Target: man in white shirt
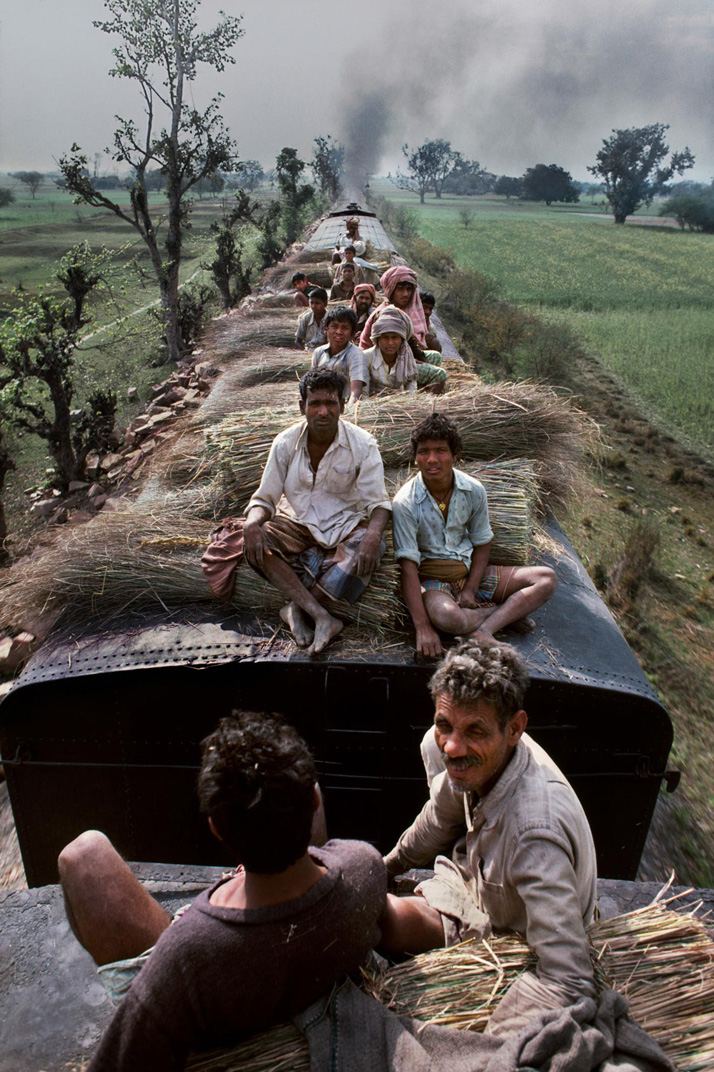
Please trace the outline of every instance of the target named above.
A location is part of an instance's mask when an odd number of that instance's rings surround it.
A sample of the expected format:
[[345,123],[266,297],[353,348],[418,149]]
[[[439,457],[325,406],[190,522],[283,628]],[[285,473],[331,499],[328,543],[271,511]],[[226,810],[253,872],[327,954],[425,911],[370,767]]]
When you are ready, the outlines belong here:
[[300,316],[296,331],[295,344],[298,349],[305,350],[312,350],[326,342],[326,336],[324,330],[324,320],[326,315],[328,296],[325,288],[316,288],[311,291],[309,298],[309,310]]
[[[392,510],[385,487],[383,465],[375,439],[367,431],[339,419],[344,409],[344,379],[336,370],[317,368],[307,373],[300,382],[300,411],[306,419],[280,433],[273,442],[260,485],[250,501],[243,529],[243,552],[248,563],[268,578],[289,600],[280,615],[289,626],[297,643],[311,654],[320,653],[343,628],[343,623],[324,608],[323,599],[353,603],[362,595],[385,550],[383,533]],[[283,494],[293,512],[290,516],[277,508]]]

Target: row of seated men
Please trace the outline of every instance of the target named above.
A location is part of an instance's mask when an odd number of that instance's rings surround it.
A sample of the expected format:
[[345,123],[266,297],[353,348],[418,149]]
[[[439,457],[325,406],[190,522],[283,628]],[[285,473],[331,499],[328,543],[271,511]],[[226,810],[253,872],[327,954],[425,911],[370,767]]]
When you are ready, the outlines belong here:
[[[389,503],[378,445],[369,433],[343,419],[345,380],[333,368],[311,369],[300,382],[300,421],[275,437],[262,479],[244,517],[224,521],[201,562],[216,595],[224,598],[241,578],[234,566],[243,558],[280,590],[286,601],[281,613],[298,644],[317,654],[342,630],[342,621],[325,609],[360,599],[384,551],[383,532],[393,511],[395,552],[420,652],[442,656],[444,635],[459,633],[462,639],[445,653],[430,682],[435,722],[421,744],[430,798],[385,858],[363,841],[328,841],[313,758],[287,719],[264,712],[233,712],[204,743],[198,795],[202,812],[235,861],[235,871],[204,892],[173,921],[137,880],[102,832],[85,832],[62,852],[59,863],[69,922],[119,1007],[89,1067],[89,1072],[181,1069],[193,1050],[229,1044],[297,1014],[305,1029],[321,1020],[312,1004],[346,974],[357,970],[373,948],[388,957],[430,950],[509,930],[527,937],[536,965],[513,982],[489,1021],[487,1037],[460,1033],[456,1045],[485,1047],[489,1061],[500,1048],[545,1032],[562,1043],[584,1024],[588,1031],[566,1045],[575,1053],[593,1046],[596,990],[586,931],[596,904],[596,857],[591,832],[580,802],[552,759],[526,734],[527,665],[509,644],[495,642],[494,633],[537,608],[554,590],[555,576],[545,567],[502,569],[489,565],[491,530],[483,485],[456,467],[461,445],[456,424],[436,412],[416,426],[411,440],[416,473]],[[406,898],[387,893],[387,877],[434,865],[434,874]],[[452,1068],[452,1064],[397,1061],[405,1035],[391,1057],[371,1069]],[[672,1072],[672,1065],[642,1032],[649,1058],[648,1072]],[[366,1042],[369,1016],[344,1034]],[[534,1068],[532,1061],[520,1060],[491,1068]],[[484,1054],[459,1068],[487,1068]],[[595,1068],[595,1064],[546,1064],[546,1068]],[[343,1055],[340,1068],[368,1067]]]
[[312,365],[336,368],[346,376],[349,384],[348,403],[353,404],[360,398],[388,391],[415,391],[420,388],[439,394],[444,391],[448,375],[442,364],[441,346],[429,323],[435,302],[433,294],[418,291],[417,274],[407,266],[396,266],[387,270],[379,280],[384,298],[378,304],[376,288],[370,283],[350,283],[350,305],[327,306],[334,299],[336,287],[340,287],[340,301],[344,291],[343,281],[334,285],[329,296],[325,290],[312,284],[303,272],[295,273],[292,280],[296,294],[307,298],[309,309],[300,316],[294,341],[298,348],[313,350]]

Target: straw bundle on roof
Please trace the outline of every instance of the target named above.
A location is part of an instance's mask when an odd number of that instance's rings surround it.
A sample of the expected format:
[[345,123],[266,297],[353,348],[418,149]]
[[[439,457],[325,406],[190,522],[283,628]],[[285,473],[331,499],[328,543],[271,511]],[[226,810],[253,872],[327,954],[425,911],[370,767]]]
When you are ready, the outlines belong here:
[[[201,570],[200,559],[209,539],[212,526],[208,521],[189,515],[177,501],[173,507],[144,501],[98,516],[90,523],[71,530],[28,569],[23,562],[8,572],[0,590],[0,627],[17,630],[36,615],[54,617],[63,627],[80,626],[91,622],[108,623],[129,613],[163,610],[169,614],[188,604],[215,602]],[[389,556],[375,573],[364,596],[353,606],[326,601],[328,609],[342,619],[378,632],[390,629],[401,608],[397,587],[396,570]],[[244,563],[239,566],[231,607],[255,616],[283,605],[284,597]]]
[[[504,384],[493,387],[475,387],[445,396],[438,409],[458,421],[464,444],[463,457],[466,462],[522,458],[532,459],[539,491],[539,506],[548,513],[563,504],[572,489],[585,446],[594,434],[594,426],[578,409],[550,389],[532,384]],[[196,470],[209,463],[217,466],[227,483],[232,502],[239,506],[245,504],[259,481],[272,439],[295,420],[294,408],[287,411],[265,406],[227,419],[207,429],[205,456],[193,459]],[[409,437],[416,424],[435,409],[433,399],[397,393],[359,404],[349,418],[375,435],[386,467],[393,468],[410,463]]]
[[[629,999],[631,1016],[656,1039],[680,1072],[709,1072],[714,1066],[714,944],[701,921],[688,914],[678,914],[656,903],[638,911],[593,924],[590,928],[593,962],[602,985],[616,989]],[[510,984],[523,972],[534,967],[534,957],[520,937],[511,935],[468,941],[455,948],[423,954],[378,975],[365,977],[365,989],[398,1012],[434,1024],[480,1031]],[[211,1053],[189,1065],[191,1072],[286,1072],[306,1072],[309,1067],[307,1043],[293,1025],[281,1025],[232,1050]]]

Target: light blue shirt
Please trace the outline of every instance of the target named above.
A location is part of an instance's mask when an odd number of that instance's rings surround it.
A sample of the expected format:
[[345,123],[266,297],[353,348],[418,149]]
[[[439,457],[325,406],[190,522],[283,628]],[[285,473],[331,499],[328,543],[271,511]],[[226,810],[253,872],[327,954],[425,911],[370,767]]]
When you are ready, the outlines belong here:
[[409,559],[419,565],[425,559],[459,561],[470,567],[473,548],[492,542],[493,534],[489,521],[486,491],[478,480],[454,468],[454,487],[445,522],[443,513],[427,489],[420,473],[401,488],[393,500],[393,534],[395,559]]
[[333,368],[347,378],[347,383],[344,396],[347,400],[350,396],[350,385],[352,381],[360,381],[365,385],[369,383],[369,375],[365,353],[350,341],[345,349],[335,356],[329,356],[329,343],[316,348],[312,357],[312,368],[323,367]]

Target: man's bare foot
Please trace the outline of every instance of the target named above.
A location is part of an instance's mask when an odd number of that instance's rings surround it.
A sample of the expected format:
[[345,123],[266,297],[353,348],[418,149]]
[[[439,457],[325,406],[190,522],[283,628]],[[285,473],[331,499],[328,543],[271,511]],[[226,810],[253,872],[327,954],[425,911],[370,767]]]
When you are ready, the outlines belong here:
[[519,635],[526,635],[532,632],[535,628],[535,620],[526,616],[511,623],[506,628]]
[[469,632],[462,635],[466,636],[472,636],[483,630],[483,626],[487,619],[496,611],[497,606],[483,607],[485,608],[469,609],[467,612],[473,625]]
[[292,601],[280,609],[280,616],[290,629],[298,647],[305,648],[312,642],[315,631],[313,625],[300,607]]
[[309,654],[318,654],[344,629],[344,623],[328,614],[323,618],[316,621],[315,629],[314,640],[307,650]]

